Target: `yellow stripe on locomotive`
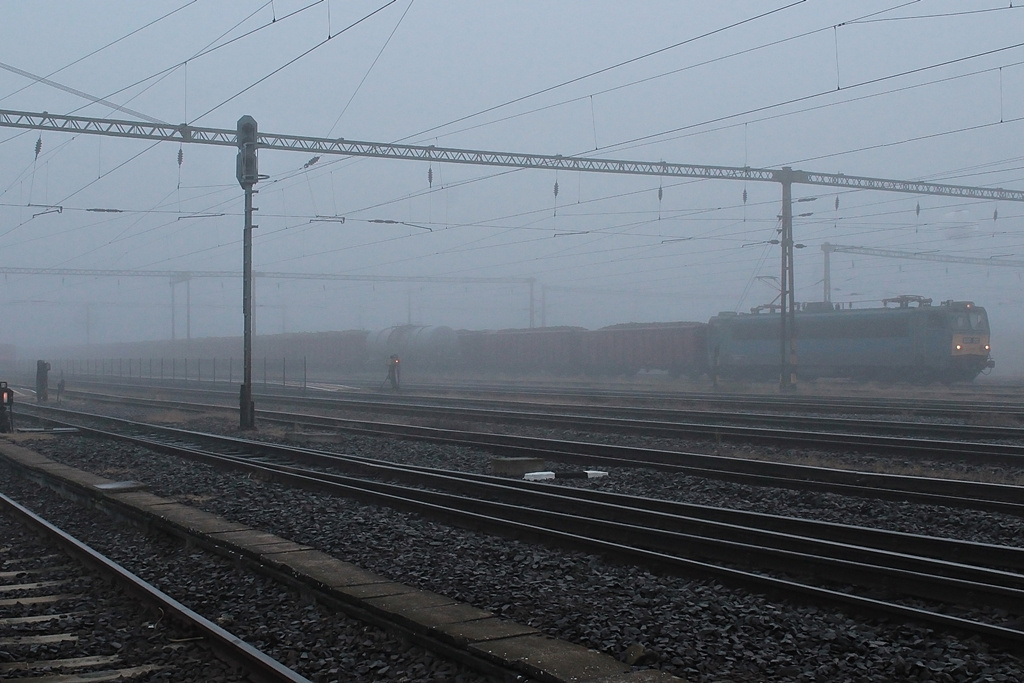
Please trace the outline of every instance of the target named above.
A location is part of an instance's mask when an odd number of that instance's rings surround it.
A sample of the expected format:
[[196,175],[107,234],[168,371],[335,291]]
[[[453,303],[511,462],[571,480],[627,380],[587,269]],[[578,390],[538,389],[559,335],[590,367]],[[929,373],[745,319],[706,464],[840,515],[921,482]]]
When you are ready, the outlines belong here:
[[952,356],[968,356],[977,355],[987,357],[991,351],[989,335],[969,334],[955,333],[952,339]]

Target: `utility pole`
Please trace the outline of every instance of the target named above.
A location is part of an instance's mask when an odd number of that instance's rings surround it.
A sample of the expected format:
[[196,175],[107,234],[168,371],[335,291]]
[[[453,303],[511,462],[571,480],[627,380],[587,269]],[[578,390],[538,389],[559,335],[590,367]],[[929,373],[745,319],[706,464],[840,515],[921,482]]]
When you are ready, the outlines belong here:
[[176,341],[176,286],[182,282],[186,283],[186,336],[187,340],[191,340],[190,311],[191,304],[190,287],[191,274],[187,272],[175,272],[170,275],[171,299],[171,339]]
[[171,340],[176,341],[176,290],[175,283],[172,278],[171,285]]
[[255,429],[255,411],[252,388],[252,230],[257,226],[253,226],[253,185],[259,181],[257,153],[257,123],[253,117],[246,115],[240,118],[237,123],[237,145],[239,150],[236,159],[236,177],[244,192],[245,210],[243,244],[243,315],[244,321],[243,344],[243,383],[240,388],[240,403],[239,426],[242,430]]
[[829,243],[824,243],[821,248],[824,253],[823,289],[823,301],[826,303],[831,305],[832,301],[832,296],[830,258]]
[[795,306],[793,260],[794,249],[792,199],[792,169],[784,166],[778,178],[782,188],[782,222],[780,240],[781,251],[780,308],[780,391],[794,391],[796,374],[795,321]]
[[535,326],[535,311],[534,307],[535,293],[535,278],[529,278],[529,326],[532,330]]

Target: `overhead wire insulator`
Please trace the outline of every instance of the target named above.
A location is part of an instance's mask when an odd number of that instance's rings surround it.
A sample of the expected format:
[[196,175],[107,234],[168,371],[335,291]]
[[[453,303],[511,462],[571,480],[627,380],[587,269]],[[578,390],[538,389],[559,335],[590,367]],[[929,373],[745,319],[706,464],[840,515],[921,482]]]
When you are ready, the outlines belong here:
[[660,185],[658,191],[658,198],[659,202],[661,202],[663,198],[663,189]]
[[177,155],[177,163],[179,167],[181,167],[183,163],[183,149],[179,148]]
[[432,167],[428,167],[428,172],[427,176],[428,180],[428,185],[431,189],[432,187],[433,175]]
[[37,159],[41,152],[42,147],[42,143],[41,136],[39,136],[35,144],[35,159]]
[[744,189],[742,193],[742,200],[744,204],[746,204],[748,200],[748,194],[746,189]]
[[839,200],[839,196],[837,195],[835,199],[835,210],[838,210],[840,201]]
[[558,183],[556,180],[553,187],[553,193],[556,198],[557,198],[559,192],[559,188]]
[[995,209],[993,212],[993,218],[992,216],[993,221],[996,221],[998,218],[998,209]]
[[921,211],[920,203],[918,202],[916,206],[916,216],[919,216]]

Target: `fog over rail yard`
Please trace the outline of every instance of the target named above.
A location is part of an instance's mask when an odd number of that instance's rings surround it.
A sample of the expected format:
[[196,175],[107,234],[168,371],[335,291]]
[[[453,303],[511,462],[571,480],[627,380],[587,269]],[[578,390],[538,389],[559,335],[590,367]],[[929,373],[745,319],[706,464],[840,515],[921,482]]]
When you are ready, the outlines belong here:
[[[684,9],[673,3],[482,6],[472,3],[156,3],[104,3],[100,8],[40,2],[5,6],[0,107],[11,110],[234,130],[240,116],[251,115],[264,133],[471,149],[733,167],[798,169],[855,176],[1010,189],[1020,186],[1021,48],[1015,40],[1021,10],[999,3],[870,3],[853,9],[842,3],[707,3]],[[252,269],[310,278],[255,278],[254,334],[385,329],[407,323],[472,330],[558,326],[600,327],[631,322],[705,321],[722,311],[745,312],[779,297],[781,196],[778,183],[525,169],[261,150]],[[0,143],[0,267],[45,270],[4,274],[5,339],[23,360],[62,348],[112,343],[241,335],[242,200],[231,147],[6,128]],[[823,243],[900,251],[905,257],[832,253],[830,300],[864,307],[904,294],[978,303],[991,317],[995,378],[1020,375],[1020,267],[1000,264],[1022,259],[1019,203],[794,184],[795,301],[823,300]],[[983,258],[990,266],[928,258]]]
[[[475,2],[467,0],[106,0],[90,3],[0,1],[0,483],[73,523],[78,502],[128,515],[116,493],[94,493],[90,486],[141,487],[229,532],[236,523],[289,552],[316,551],[399,584],[466,601],[453,611],[543,636],[588,652],[621,681],[820,680],[857,671],[862,680],[1023,680],[1014,643],[1024,642],[1019,512],[1024,326],[1024,8],[1002,0],[822,0]],[[435,517],[430,500],[395,507],[374,484],[354,495],[332,479],[311,493],[279,473],[238,474],[233,454],[210,453],[210,472],[184,464],[208,445],[109,442],[148,430],[135,420],[237,439],[260,467],[268,441],[296,468],[322,442],[334,450],[300,479],[341,477],[446,480],[431,468],[460,470],[469,486],[501,487],[517,524],[540,514],[503,488],[568,486],[587,496],[621,495],[610,508],[674,503],[778,516],[803,532],[816,521],[870,528],[871,556],[899,553],[931,532],[943,539],[863,586],[849,563],[866,561],[840,529],[765,556],[662,539],[634,552],[693,551],[668,563],[722,562],[712,573],[732,593],[695,637],[677,622],[611,628],[607,623],[661,618],[661,609],[614,614],[588,602],[583,584],[592,581],[629,603],[629,576],[664,576],[650,557],[604,568],[615,512],[571,559],[557,540],[471,522],[475,509]],[[488,650],[492,636],[434,638],[435,623],[390,624],[368,602],[339,630],[351,651],[294,624],[325,624],[327,607],[350,600],[332,594],[259,645],[310,680],[442,680],[456,670],[461,680],[583,680],[547,662]],[[592,625],[580,630],[558,604],[509,594],[500,577],[535,550],[481,552],[479,589],[457,582],[461,558],[436,554],[456,526],[461,547],[485,548],[495,539],[552,552],[520,585],[567,592],[564,608]],[[811,547],[844,577],[772,603],[762,581],[806,576],[791,554]],[[1002,559],[928,582],[907,579],[919,566],[964,562],[969,542],[991,545]],[[351,531],[318,526],[317,509],[343,510],[358,499],[359,543],[337,543]],[[390,655],[358,650],[359,617],[371,613]],[[719,628],[750,594],[746,635],[727,645]],[[857,612],[899,584],[918,589],[872,617]],[[428,572],[416,574],[389,528],[405,528]],[[43,482],[47,457],[78,469],[71,480]],[[116,534],[110,521],[73,524],[98,541]],[[560,562],[571,562],[582,583],[550,583]],[[696,594],[681,571],[664,604]],[[276,505],[221,504],[243,490]],[[161,560],[132,560],[159,585]],[[589,509],[562,502],[551,502],[553,518]],[[178,538],[151,552],[180,561]],[[864,589],[855,608],[829,592]],[[993,596],[991,604],[958,603],[961,594]],[[227,551],[266,561],[257,545]],[[351,546],[386,546],[376,560]],[[297,578],[301,562],[269,572]],[[735,578],[740,570],[763,574],[749,585]],[[216,598],[216,577],[195,578]],[[402,470],[376,475],[381,459]],[[868,647],[853,633],[879,633]]]

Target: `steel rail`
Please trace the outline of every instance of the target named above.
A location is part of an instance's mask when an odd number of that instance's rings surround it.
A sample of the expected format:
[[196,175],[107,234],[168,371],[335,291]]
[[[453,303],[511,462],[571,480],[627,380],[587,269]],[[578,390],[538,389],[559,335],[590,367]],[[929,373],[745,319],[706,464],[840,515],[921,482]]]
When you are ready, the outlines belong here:
[[63,548],[69,555],[98,571],[139,599],[161,610],[176,622],[197,633],[207,640],[220,657],[241,666],[254,680],[266,683],[311,683],[308,679],[295,672],[156,588],[2,493],[0,493],[0,508],[23,524],[34,529]]
[[[568,404],[539,404],[535,401],[480,399],[445,397],[426,404],[423,396],[353,397],[299,395],[292,393],[260,392],[260,399],[306,405],[340,407],[347,409],[383,411],[405,414],[468,417],[482,420],[523,422],[565,419],[589,428],[634,431],[646,434],[655,433],[672,436],[675,425],[685,435],[695,431],[703,433],[710,429],[718,430],[723,426],[745,428],[766,429],[765,424],[791,432],[794,428],[812,434],[829,434],[825,430],[839,429],[857,433],[863,432],[914,436],[931,439],[957,437],[957,443],[975,439],[1024,441],[1024,428],[999,426],[900,421],[814,415],[782,415],[765,411],[763,402],[746,404],[759,406],[758,412],[738,412],[733,409],[728,410]],[[873,408],[874,412],[895,412],[902,409],[892,404],[880,404]],[[1011,458],[1024,455],[1024,447],[1007,446],[1004,450]],[[231,393],[192,388],[185,391],[202,395]],[[814,404],[786,405],[787,410],[809,408]],[[1018,405],[1014,410],[1024,419],[1024,412]],[[961,416],[966,412],[962,406],[958,411]],[[1002,452],[994,456],[1002,459]],[[839,411],[846,406],[837,405]]]
[[[906,616],[908,607],[718,565],[707,565],[707,557],[734,564],[737,557],[755,558],[775,569],[791,572],[813,566],[827,573],[832,581],[862,581],[867,574],[875,577],[875,584],[896,587],[911,595],[947,602],[951,596],[971,596],[975,606],[1024,608],[1023,575],[808,539],[796,539],[774,532],[761,532],[761,539],[785,539],[790,547],[770,547],[735,538],[759,533],[749,529],[734,531],[730,539],[719,539],[730,525],[715,525],[715,531],[708,536],[646,527],[614,519],[622,514],[663,517],[665,513],[652,513],[610,505],[601,517],[585,517],[578,508],[568,511],[528,508],[488,499],[500,486],[491,483],[481,498],[468,498],[465,489],[452,493],[422,489],[424,479],[451,479],[454,473],[440,473],[428,478],[423,467],[413,474],[421,486],[405,486],[324,473],[232,453],[212,453],[178,443],[87,428],[105,437],[129,441],[156,450],[256,472],[294,486],[344,495],[448,520],[462,526],[500,528],[512,534],[553,539],[592,551],[637,558],[663,566],[733,578],[770,591],[781,587],[833,603],[841,595],[840,603]],[[944,614],[927,620],[999,639],[1024,642],[1024,633],[997,625],[960,619],[950,622]],[[792,549],[804,545],[836,550],[846,558],[830,557]],[[220,440],[233,449],[245,444],[265,450],[267,445],[226,436]],[[277,446],[270,450],[277,455],[312,451]],[[547,497],[560,502],[550,507],[563,508],[564,491]],[[184,430],[162,430],[150,424],[143,428],[176,433],[180,438],[189,433]],[[940,568],[947,575],[923,574],[922,567]],[[890,566],[870,565],[864,559],[888,559]],[[380,469],[393,476],[401,467],[379,464]],[[686,548],[697,557],[677,556],[678,549]],[[601,507],[592,503],[585,505],[587,514]],[[931,612],[914,610],[919,619]],[[530,498],[537,500],[542,495],[534,491]],[[204,440],[214,435],[202,434]]]
[[[943,392],[951,397],[878,397],[811,394],[790,395],[728,392],[723,390],[711,392],[682,388],[673,390],[631,389],[585,386],[574,388],[563,383],[555,385],[530,382],[520,384],[507,382],[498,383],[460,380],[452,383],[418,382],[402,394],[438,396],[457,399],[467,395],[498,396],[523,395],[531,399],[552,397],[572,401],[627,399],[634,403],[659,402],[675,405],[682,403],[704,403],[732,405],[754,405],[789,410],[807,410],[818,413],[825,409],[854,413],[905,412],[916,415],[962,415],[975,412],[991,412],[1006,413],[1024,418],[1024,407],[1014,398],[1007,400],[998,398],[1007,393],[1016,398],[1022,387],[1002,385],[949,387]],[[376,393],[379,385],[354,383],[334,386],[328,382],[316,385],[327,391],[356,389]]]
[[[1024,421],[1024,409],[1016,398],[1021,391],[1020,387],[987,386],[949,387],[943,392],[947,397],[923,396],[908,397],[847,395],[812,393],[789,394],[724,391],[704,391],[684,386],[678,389],[654,390],[649,388],[621,389],[585,385],[576,388],[562,384],[470,382],[463,381],[458,383],[418,382],[405,388],[401,394],[459,399],[468,396],[490,397],[496,395],[501,397],[518,396],[527,401],[563,400],[575,403],[618,400],[627,400],[634,404],[667,404],[672,407],[683,405],[702,404],[746,407],[755,406],[760,410],[785,411],[818,414],[833,412],[856,414],[898,413],[907,415],[962,418],[966,415],[999,415]],[[357,390],[376,394],[379,386],[368,383],[349,383],[332,387],[331,383],[317,382],[315,387],[326,392]],[[849,387],[839,387],[838,392]]]
[[[496,454],[518,457],[531,457],[583,466],[648,467],[676,473],[752,485],[815,491],[870,498],[974,509],[1024,516],[1024,487],[990,483],[828,468],[718,455],[489,433],[354,420],[301,414],[259,411],[260,419],[288,426],[300,425],[325,428],[370,436],[388,436],[485,449]],[[106,416],[49,408],[54,413],[72,413],[96,419],[114,419]],[[205,410],[229,408],[225,406],[202,406]]]
[[[976,464],[1024,466],[1024,445],[994,442],[1000,440],[1016,440],[1024,444],[1024,428],[975,425],[925,423],[806,416],[781,416],[769,413],[738,413],[734,411],[674,410],[620,407],[551,405],[549,412],[539,411],[536,403],[501,402],[482,409],[465,400],[451,400],[439,405],[382,399],[314,397],[280,394],[260,394],[261,400],[336,409],[393,413],[401,415],[450,420],[454,418],[500,423],[672,438],[702,439],[769,443],[789,447],[840,448],[865,452],[895,453],[942,461],[970,461]],[[135,398],[149,402],[186,410],[222,407],[207,404]],[[89,401],[120,402],[124,397],[72,391],[68,394],[87,396]],[[232,397],[232,393],[188,388],[188,393]],[[959,436],[957,440],[943,441],[939,437]],[[273,411],[259,411],[272,419]],[[828,428],[847,430],[842,432],[823,431]],[[617,413],[636,417],[613,417]]]
[[[307,393],[321,392],[326,397],[338,398],[338,393],[358,393],[361,400],[387,402],[402,401],[409,398],[443,400],[458,404],[475,401],[496,403],[526,403],[537,407],[537,397],[572,401],[572,407],[592,409],[611,406],[579,403],[585,401],[616,399],[627,399],[632,403],[667,403],[672,406],[666,410],[680,410],[679,405],[700,404],[724,405],[730,408],[741,406],[755,406],[762,412],[773,410],[817,414],[824,412],[925,415],[962,418],[966,415],[997,415],[1024,420],[1024,409],[1018,400],[993,400],[987,393],[969,392],[960,398],[841,397],[818,395],[796,396],[774,394],[770,395],[715,392],[627,390],[584,388],[576,390],[564,387],[481,384],[459,385],[419,383],[399,394],[379,395],[379,383],[334,384],[318,382]],[[95,379],[77,375],[75,382],[78,386],[95,385],[104,387],[165,389],[173,387],[175,391],[220,393],[213,382],[204,387],[203,382],[130,378],[126,381]],[[505,398],[466,398],[467,394],[489,396],[525,395],[526,399],[512,400]],[[262,396],[271,397],[297,395],[293,393],[273,394],[273,386],[264,383]],[[1015,397],[1020,391],[1020,387],[1006,387]]]
[[[685,517],[692,517],[729,524],[750,526],[837,542],[864,544],[864,534],[871,534],[874,538],[868,545],[879,549],[910,552],[935,557],[962,557],[987,566],[1024,570],[1024,548],[1018,548],[931,538],[811,520],[807,520],[658,499],[644,499],[645,509]],[[308,462],[302,457],[308,455],[312,464],[343,462],[347,467],[358,468],[362,462],[371,469],[381,466],[381,460],[351,454],[341,455],[311,449],[243,439],[235,441],[233,437],[186,432],[192,438],[209,439],[212,444],[231,443],[241,449],[256,450]],[[598,490],[574,489],[573,495],[580,498],[624,506],[636,505],[635,497]],[[536,484],[502,477],[499,480],[503,489],[531,492],[536,491]],[[400,472],[415,472],[417,477],[437,473],[437,468],[403,465]],[[461,472],[459,476],[463,479],[494,483],[495,476]],[[147,426],[148,430],[158,429],[176,433],[176,428]],[[109,418],[119,425],[130,426],[116,418]]]
[[[868,450],[926,451],[933,457],[961,459],[965,448],[975,461],[1024,466],[1024,446],[970,442],[975,439],[1024,441],[1024,428],[824,417],[809,415],[790,416],[763,412],[749,413],[725,411],[597,406],[543,405],[518,401],[489,402],[489,407],[477,407],[467,400],[442,400],[439,405],[399,400],[322,397],[313,398],[282,394],[260,394],[263,401],[391,413],[422,417],[465,418],[482,421],[560,427],[572,424],[573,428],[668,437],[704,437],[770,441],[783,444],[819,443]],[[956,441],[941,442],[936,437],[958,436]],[[824,431],[842,428],[848,432]]]
[[[289,483],[318,487],[325,481],[357,495],[373,494],[366,500],[377,504],[376,494],[386,496],[390,504],[423,513],[422,504],[459,513],[467,512],[503,520],[513,519],[540,529],[568,532],[592,541],[597,540],[679,556],[681,547],[697,558],[750,566],[755,559],[765,565],[760,568],[799,574],[820,571],[832,582],[862,584],[871,576],[870,585],[933,600],[962,605],[1016,610],[1019,614],[1024,607],[1024,575],[1011,572],[840,543],[802,538],[787,534],[690,519],[640,509],[588,502],[556,494],[517,491],[519,498],[529,498],[532,503],[547,503],[542,507],[526,507],[521,502],[512,504],[491,499],[499,487],[478,482],[471,488],[458,478],[454,482],[457,493],[437,492],[420,488],[426,485],[434,486],[451,475],[428,475],[421,471],[414,474],[416,486],[397,485],[326,473],[256,459],[256,467],[264,476],[269,472],[288,478]],[[214,453],[213,456],[249,469],[253,457]],[[159,441],[144,439],[137,443],[158,449],[165,446]],[[383,466],[381,474],[395,475],[400,468]],[[680,531],[664,528],[673,524],[697,530]]]
[[[802,524],[778,524],[778,517],[733,511],[717,511],[719,519],[701,519],[693,516],[692,512],[709,508],[666,501],[644,500],[641,515],[654,515],[643,518],[644,524],[654,524],[659,515],[667,515],[674,527],[680,519],[689,524],[703,524],[712,529],[740,528],[740,521],[756,520],[762,523],[758,530],[787,537],[795,536],[795,529],[816,531],[810,538],[839,546],[852,544],[892,552],[916,545],[920,552],[935,558],[950,555],[969,557],[977,563],[981,557],[991,557],[994,565],[1024,568],[1024,549],[1003,547],[990,546],[936,539],[801,520]],[[479,486],[489,487],[488,498],[515,500],[538,496],[535,485],[484,475],[452,472],[408,465],[398,466],[359,456],[341,456],[308,449],[138,423],[112,418],[111,422],[121,426],[136,425],[149,432],[160,432],[172,437],[211,443],[221,449],[255,451],[262,455],[306,462],[320,466],[339,466],[381,476],[386,471],[386,476],[416,484],[444,482],[441,488],[470,491]],[[575,498],[582,507],[603,506],[614,511],[604,519],[621,521],[630,517],[638,502],[636,498],[603,492],[569,489],[559,499]],[[167,441],[125,434],[118,432],[125,438],[139,440],[152,448],[162,448]],[[763,519],[774,519],[776,529],[764,528]],[[171,452],[181,447],[176,440],[171,443]],[[880,536],[887,539],[880,545],[875,545]],[[873,541],[865,543],[864,536],[872,537]],[[723,512],[733,519],[721,519]],[[838,540],[836,536],[845,536],[848,540]],[[837,535],[836,528],[845,531]],[[799,542],[808,537],[805,533]]]

